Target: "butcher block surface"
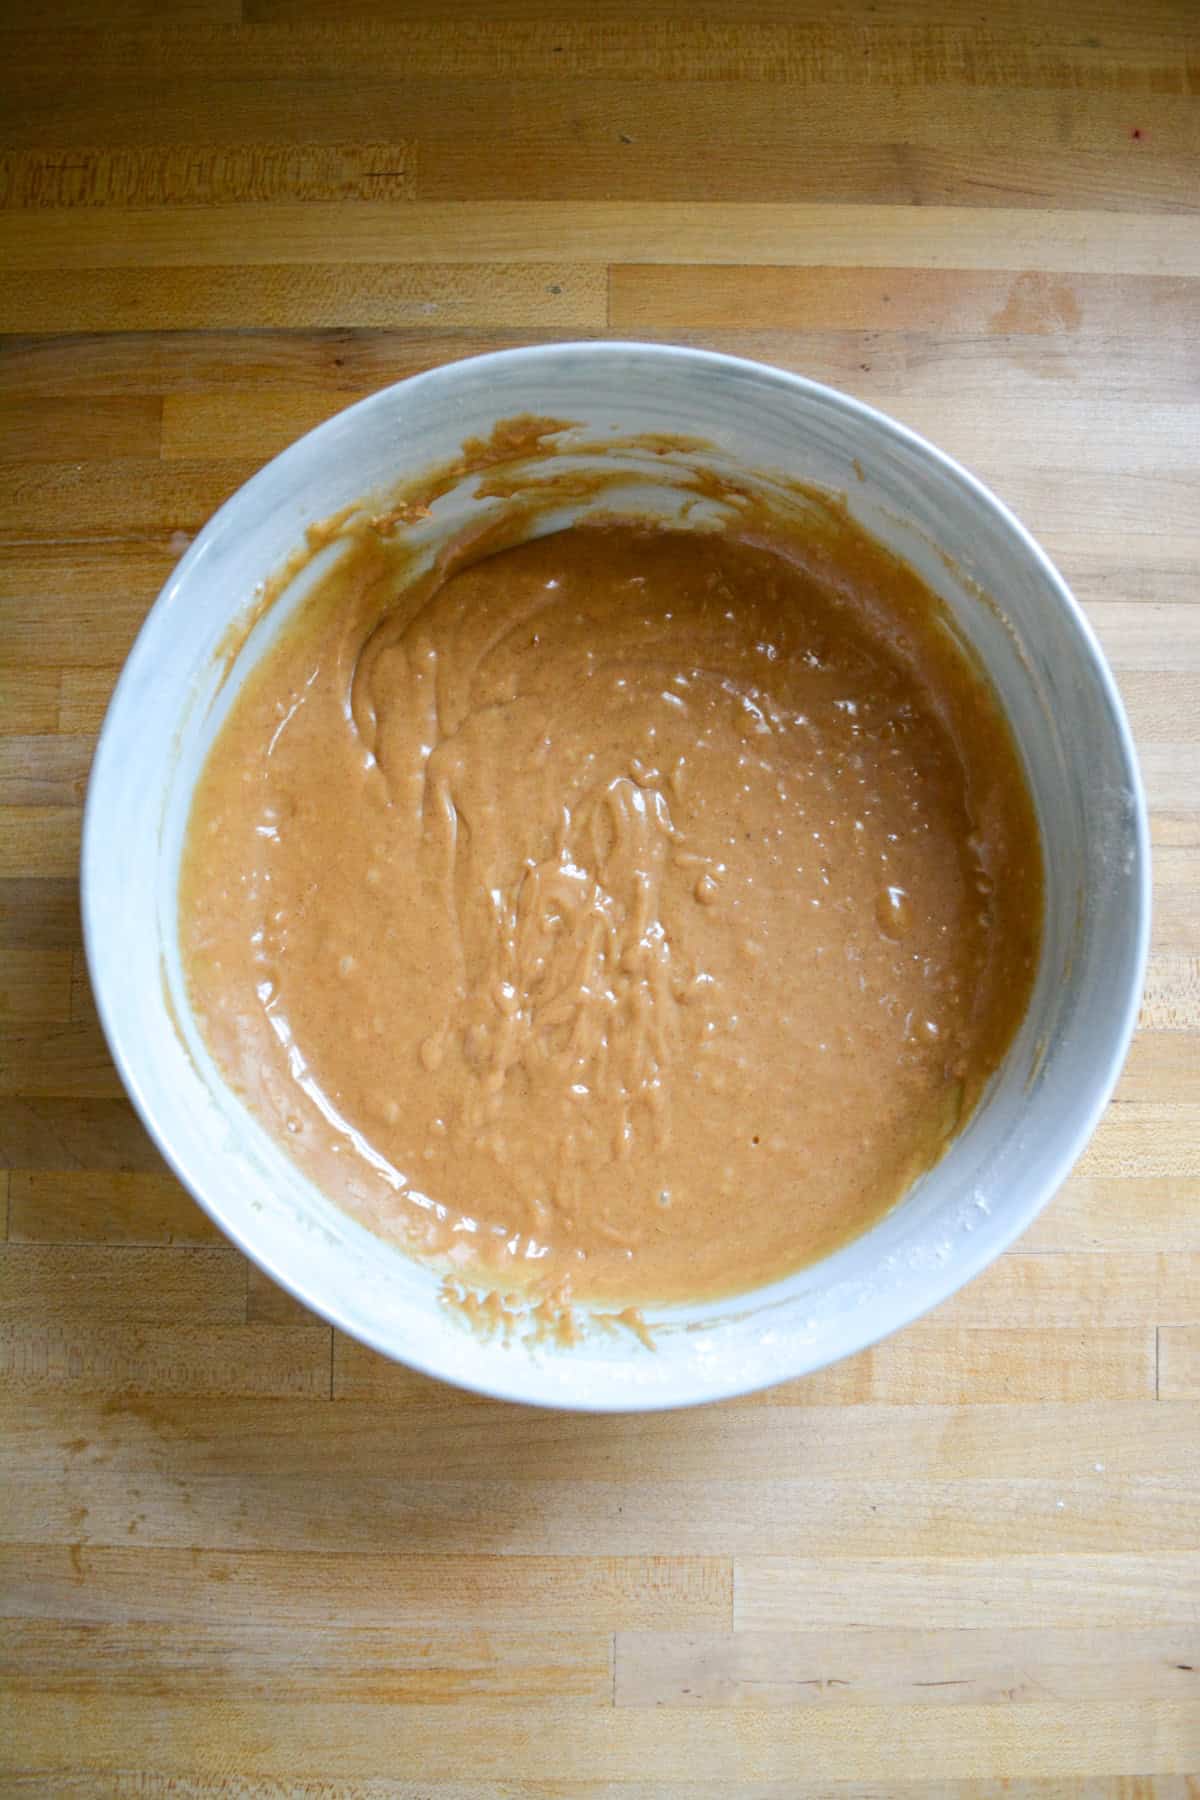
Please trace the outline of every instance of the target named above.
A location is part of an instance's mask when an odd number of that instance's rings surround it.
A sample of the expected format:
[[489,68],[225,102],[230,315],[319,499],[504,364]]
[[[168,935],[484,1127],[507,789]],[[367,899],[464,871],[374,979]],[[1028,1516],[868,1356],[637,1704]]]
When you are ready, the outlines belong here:
[[[1182,1800],[1200,1795],[1200,114],[1200,15],[1187,0],[818,5],[814,1],[430,0],[66,0],[40,10],[0,4],[0,1658],[0,1794],[349,1800],[1000,1800]],[[1021,514],[1071,582],[1117,674],[1140,752],[1152,815],[1156,915],[1142,1021],[1112,1105],[1074,1175],[1026,1236],[955,1300],[865,1355],[759,1396],[674,1415],[566,1417],[473,1398],[389,1364],[304,1311],[232,1248],[167,1171],[124,1096],[97,1023],[81,947],[76,877],[86,773],[115,676],[154,597],[206,517],[269,456],[350,401],[421,368],[507,345],[620,336],[691,344],[769,360],[873,402],[961,458]]]

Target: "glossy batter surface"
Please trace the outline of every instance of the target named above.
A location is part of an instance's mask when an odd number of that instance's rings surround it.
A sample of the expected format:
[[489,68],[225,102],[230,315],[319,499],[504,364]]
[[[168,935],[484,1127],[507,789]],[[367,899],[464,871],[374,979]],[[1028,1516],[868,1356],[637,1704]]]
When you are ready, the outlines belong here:
[[1007,727],[914,575],[846,527],[841,543],[773,543],[616,524],[545,536],[406,589],[384,544],[355,546],[240,693],[197,790],[181,885],[181,928],[193,1006],[217,1064],[334,1199],[376,1230],[490,1287],[566,1291],[587,1302],[688,1299],[751,1288],[828,1251],[867,1227],[941,1151],[1005,1050],[1029,996],[1040,928],[1041,865],[1033,814]]

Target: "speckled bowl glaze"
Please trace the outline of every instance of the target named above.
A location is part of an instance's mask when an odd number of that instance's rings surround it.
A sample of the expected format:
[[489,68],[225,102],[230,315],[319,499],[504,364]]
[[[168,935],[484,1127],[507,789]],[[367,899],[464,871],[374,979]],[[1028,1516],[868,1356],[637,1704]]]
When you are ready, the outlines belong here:
[[[1145,807],[1127,723],[1108,668],[1065,582],[1012,513],[955,462],[880,413],[830,389],[765,366],[698,351],[638,344],[566,344],[511,351],[448,365],[390,387],[337,416],[277,457],[217,512],[178,564],[133,647],[105,721],[88,790],[82,865],[83,916],[91,980],[112,1053],[133,1101],[172,1168],[231,1240],[316,1313],[378,1350],[437,1377],[505,1399],[580,1410],[639,1410],[706,1402],[800,1375],[863,1348],[935,1306],[1007,1248],[1051,1197],[1079,1156],[1115,1084],[1135,1021],[1147,949],[1150,871]],[[439,1299],[439,1277],[367,1233],[313,1187],[221,1081],[194,1027],[182,978],[175,911],[179,861],[194,782],[234,692],[306,586],[298,579],[248,636],[226,678],[230,634],[315,520],[454,456],[465,437],[486,437],[498,420],[525,413],[570,420],[591,447],[645,433],[685,434],[713,445],[691,459],[724,470],[774,471],[843,495],[854,519],[912,565],[947,602],[962,636],[986,666],[1008,712],[1027,770],[1046,850],[1046,928],[1030,1009],[1000,1072],[949,1152],[873,1230],[826,1260],[758,1291],[720,1303],[646,1311],[653,1349],[625,1330],[589,1331],[571,1349],[472,1332]],[[470,480],[434,508],[431,539],[486,506]]]

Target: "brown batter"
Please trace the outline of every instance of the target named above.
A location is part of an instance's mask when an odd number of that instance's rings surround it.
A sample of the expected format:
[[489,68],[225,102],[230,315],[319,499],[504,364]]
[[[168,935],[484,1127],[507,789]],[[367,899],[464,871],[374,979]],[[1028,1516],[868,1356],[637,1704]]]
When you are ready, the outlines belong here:
[[564,1292],[603,1303],[697,1298],[748,1289],[828,1252],[872,1223],[942,1151],[1006,1049],[1028,1000],[1041,926],[1041,858],[1032,808],[1007,726],[918,578],[844,522],[836,532],[790,543],[610,523],[546,536],[406,587],[394,550],[366,532],[239,694],[197,789],[181,885],[181,929],[194,1009],[220,1068],[334,1199],[376,1230],[490,1288]]

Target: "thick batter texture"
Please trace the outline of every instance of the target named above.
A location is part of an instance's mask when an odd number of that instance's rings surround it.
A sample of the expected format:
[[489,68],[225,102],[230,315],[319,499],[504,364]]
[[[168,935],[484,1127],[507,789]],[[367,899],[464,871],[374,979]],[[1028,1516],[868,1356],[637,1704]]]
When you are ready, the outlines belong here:
[[1041,925],[1041,860],[1032,808],[1007,726],[918,578],[847,526],[836,541],[778,542],[619,524],[576,528],[450,568],[409,588],[386,544],[364,536],[241,691],[197,789],[181,885],[181,931],[193,1005],[217,1064],[335,1200],[380,1233],[488,1288],[563,1292],[601,1303],[691,1299],[748,1289],[828,1252],[872,1223],[941,1152],[1006,1049],[1029,997]]

